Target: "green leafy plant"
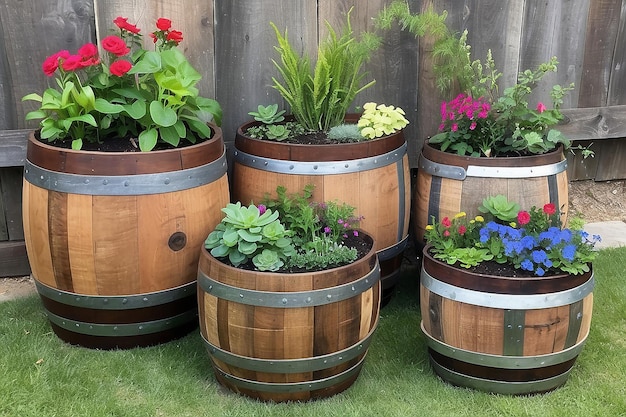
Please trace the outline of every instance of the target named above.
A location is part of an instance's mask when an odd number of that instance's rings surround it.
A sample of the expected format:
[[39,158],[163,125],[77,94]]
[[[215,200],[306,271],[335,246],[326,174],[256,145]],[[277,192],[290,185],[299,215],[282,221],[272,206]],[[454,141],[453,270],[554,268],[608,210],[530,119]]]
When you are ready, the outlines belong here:
[[336,140],[340,142],[361,142],[364,138],[359,127],[355,124],[351,123],[344,123],[339,125],[331,127],[327,135],[329,139]]
[[347,264],[357,259],[358,251],[345,243],[348,238],[360,236],[357,229],[360,219],[354,216],[354,208],[343,203],[335,202],[318,203],[311,201],[314,186],[308,185],[299,193],[288,194],[285,187],[279,185],[276,198],[266,197],[262,204],[245,207],[240,203],[230,204],[223,210],[226,216],[209,235],[205,242],[205,247],[217,258],[226,258],[234,267],[250,263],[258,270],[263,271],[289,270],[295,268],[310,270],[318,270]]
[[515,202],[509,202],[504,195],[498,195],[492,196],[483,199],[482,205],[477,208],[482,213],[489,214],[498,219],[505,222],[510,222],[515,220],[520,209],[520,205]]
[[255,120],[263,123],[267,125],[270,125],[281,122],[285,119],[283,115],[285,112],[285,110],[278,111],[278,104],[272,104],[267,106],[259,105],[256,112],[253,111],[248,113],[249,115],[253,116]]
[[369,139],[373,139],[387,135],[390,135],[404,128],[409,123],[405,117],[405,112],[399,107],[390,106],[369,102],[363,105],[363,112],[357,124],[360,129],[363,136]]
[[[582,229],[583,222],[579,220],[570,221],[570,228],[562,228],[558,211],[554,204],[548,203],[541,208],[533,207],[528,211],[520,210],[517,203],[508,202],[504,197],[496,196],[486,201],[498,201],[503,210],[489,210],[488,220],[481,216],[468,220],[465,213],[460,213],[452,219],[445,217],[439,222],[434,222],[426,227],[425,238],[430,245],[434,257],[448,263],[468,268],[476,266],[489,261],[510,266],[531,276],[541,276],[560,273],[581,274],[590,270],[589,266],[595,258],[597,252],[594,248],[595,243],[600,241],[600,236],[591,236]],[[509,220],[512,207],[517,211],[513,221]]]
[[215,100],[199,96],[199,91],[196,86],[201,77],[177,47],[183,38],[181,32],[171,29],[171,21],[162,17],[156,21],[157,30],[149,34],[155,45],[155,51],[147,51],[141,47],[140,29],[127,22],[126,18],[119,17],[114,20],[120,34],[103,38],[101,45],[105,55],[101,56],[96,45],[90,43],[83,45],[74,56],[67,51],[60,51],[48,57],[43,64],[43,72],[50,77],[56,74],[57,88],[47,88],[42,95],[34,93],[24,96],[23,101],[34,101],[40,103],[40,109],[27,113],[26,120],[40,120],[40,138],[52,142],[71,141],[72,149],[82,149],[84,142],[101,142],[113,137],[137,138],[141,151],[150,151],[160,142],[177,148],[183,139],[190,143],[213,136],[207,122],[214,121],[218,126],[221,122],[221,107]]
[[357,41],[351,27],[349,10],[343,31],[339,35],[327,21],[329,36],[319,46],[314,67],[311,66],[311,59],[305,55],[299,55],[289,41],[287,31],[282,35],[274,23],[270,23],[275,32],[277,40],[276,50],[280,56],[280,62],[273,61],[283,81],[273,78],[274,87],[288,103],[296,120],[309,131],[328,131],[331,127],[341,124],[350,105],[358,93],[373,85],[375,81],[364,83],[366,73],[362,71],[363,64],[368,60],[372,52],[378,48],[381,42],[380,38],[372,33],[366,32],[361,35],[361,40]]
[[252,205],[245,207],[238,202],[229,204],[221,210],[226,214],[224,218],[208,236],[205,242],[205,246],[215,258],[227,258],[233,266],[238,266],[251,260],[260,271],[274,271],[283,266],[286,259],[295,252],[290,237],[291,233],[278,219],[279,213]]

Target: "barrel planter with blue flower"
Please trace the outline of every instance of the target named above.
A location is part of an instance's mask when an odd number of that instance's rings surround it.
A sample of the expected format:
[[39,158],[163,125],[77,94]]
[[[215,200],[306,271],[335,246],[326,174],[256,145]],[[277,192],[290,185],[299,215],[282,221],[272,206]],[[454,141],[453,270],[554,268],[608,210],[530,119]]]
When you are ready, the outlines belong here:
[[[260,122],[249,122],[239,127],[235,140],[235,149],[232,178],[232,201],[259,203],[268,194],[274,197],[277,186],[284,186],[289,193],[299,192],[308,184],[314,184],[313,200],[328,201],[340,200],[356,208],[354,213],[364,217],[359,226],[373,236],[381,265],[381,280],[385,299],[388,300],[399,277],[403,253],[408,241],[411,196],[410,173],[406,143],[402,131],[381,138],[355,143],[321,144],[296,144],[251,138],[244,133],[251,127]],[[347,115],[346,121],[356,123],[358,115]]]
[[593,271],[577,275],[563,274],[538,277],[519,277],[478,274],[437,260],[429,252],[429,245],[423,251],[420,292],[422,321],[421,328],[425,336],[431,362],[435,372],[444,380],[456,385],[502,394],[526,394],[550,391],[565,384],[589,333],[592,313],[594,280]]
[[417,179],[413,196],[413,231],[417,242],[422,243],[426,225],[432,224],[432,217],[438,222],[445,217],[451,217],[464,210],[471,217],[480,214],[477,210],[485,197],[502,194],[510,201],[515,201],[523,207],[542,206],[546,203],[552,203],[560,210],[562,224],[566,223],[568,207],[568,190],[567,163],[562,148],[540,155],[509,157],[468,157],[440,151],[432,146],[426,140],[419,158]]
[[197,327],[196,278],[200,249],[207,235],[222,219],[221,209],[229,200],[226,157],[221,131],[217,126],[211,126],[215,134],[210,140],[177,149],[134,152],[79,151],[52,146],[31,135],[28,143],[23,186],[23,217],[25,241],[35,283],[54,332],[65,342],[93,348],[125,348],[157,344],[181,337]]
[[350,387],[358,377],[378,322],[380,307],[380,268],[371,237],[361,233],[372,245],[370,252],[348,265],[314,272],[264,272],[234,267],[214,257],[204,247],[201,252],[198,275],[198,299],[201,333],[214,369],[217,380],[232,391],[258,399],[275,402],[292,401],[304,401],[332,396]]

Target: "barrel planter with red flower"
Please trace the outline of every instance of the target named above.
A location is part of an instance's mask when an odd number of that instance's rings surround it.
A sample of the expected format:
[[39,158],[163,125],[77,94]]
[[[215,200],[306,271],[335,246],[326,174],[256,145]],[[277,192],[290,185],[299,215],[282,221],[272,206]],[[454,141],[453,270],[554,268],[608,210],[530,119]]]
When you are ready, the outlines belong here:
[[[354,207],[363,218],[360,227],[373,236],[381,265],[381,281],[386,300],[390,297],[399,277],[403,253],[408,241],[411,196],[410,175],[406,143],[402,131],[381,138],[354,143],[322,144],[297,144],[251,138],[245,134],[246,130],[259,122],[250,122],[243,125],[237,130],[232,178],[232,201],[252,202],[258,203],[267,195],[273,195],[278,185],[282,185],[290,192],[300,191],[307,184],[314,184],[313,199],[320,201],[341,200]],[[346,121],[356,123],[358,115],[347,115]]]
[[198,277],[198,299],[201,334],[213,366],[217,380],[232,391],[254,398],[272,402],[301,401],[323,398],[339,393],[350,387],[358,377],[378,322],[380,306],[380,268],[371,237],[361,233],[373,246],[364,257],[344,266],[319,271],[294,273],[261,271],[234,267],[214,257],[203,247],[200,258]]
[[149,152],[107,152],[64,149],[41,142],[32,134],[28,143],[23,186],[23,219],[26,245],[34,279],[54,332],[65,342],[93,348],[124,348],[157,344],[180,337],[197,327],[196,280],[199,252],[208,232],[222,219],[221,208],[230,200],[225,149],[220,128],[212,124],[213,138],[187,147]]
[[435,259],[426,245],[423,252],[420,292],[422,320],[421,328],[425,336],[431,363],[436,373],[444,380],[456,385],[502,394],[526,394],[550,391],[565,384],[577,358],[583,348],[589,332],[592,314],[594,278],[592,270],[578,275],[562,274],[538,277],[508,277],[471,272]]

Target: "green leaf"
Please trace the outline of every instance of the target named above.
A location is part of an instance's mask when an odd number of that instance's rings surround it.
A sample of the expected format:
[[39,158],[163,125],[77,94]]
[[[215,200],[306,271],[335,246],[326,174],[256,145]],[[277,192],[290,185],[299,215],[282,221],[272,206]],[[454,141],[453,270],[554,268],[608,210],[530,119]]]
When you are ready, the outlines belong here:
[[173,126],[177,122],[178,118],[177,114],[173,109],[165,107],[160,101],[152,101],[150,104],[150,115],[153,122],[162,127]]
[[142,57],[140,61],[135,64],[128,73],[131,74],[153,74],[161,70],[161,55],[154,51],[147,51]]
[[172,146],[177,147],[180,141],[180,137],[175,127],[173,126],[171,127],[165,127],[158,129],[160,138],[164,141],[172,145]]
[[138,137],[139,141],[139,146],[142,151],[146,152],[152,150],[156,145],[158,137],[158,131],[154,128],[152,128],[141,132]]
[[71,146],[73,150],[80,150],[82,147],[83,143],[82,139],[75,139],[74,141],[73,139]]
[[118,114],[124,110],[124,106],[117,104],[113,104],[102,98],[97,98],[94,105],[95,109],[99,112],[107,114]]

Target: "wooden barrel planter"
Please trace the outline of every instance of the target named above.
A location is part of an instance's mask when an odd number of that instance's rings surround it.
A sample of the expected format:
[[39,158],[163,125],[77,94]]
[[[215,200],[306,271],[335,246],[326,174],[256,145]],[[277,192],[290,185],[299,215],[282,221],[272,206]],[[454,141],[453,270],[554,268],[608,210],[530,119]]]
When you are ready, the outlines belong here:
[[225,150],[220,128],[212,125],[213,139],[184,148],[147,152],[97,152],[68,150],[44,144],[31,135],[28,143],[23,186],[23,217],[26,247],[36,285],[54,332],[64,341],[86,347],[106,349],[153,345],[181,337],[197,327],[196,281],[199,252],[207,235],[222,218],[221,208],[230,201]]
[[547,203],[552,203],[562,211],[561,220],[565,224],[568,207],[568,192],[567,163],[562,148],[546,154],[533,156],[481,158],[461,156],[440,151],[431,146],[426,142],[419,157],[417,179],[413,196],[413,231],[417,242],[422,243],[426,225],[432,224],[432,215],[438,222],[446,216],[451,217],[464,210],[471,217],[479,214],[478,209],[484,198],[500,194],[505,195],[509,201],[515,201],[524,209],[529,209],[533,206],[542,207]]
[[235,268],[218,261],[204,248],[200,257],[198,279],[198,299],[201,334],[210,357],[217,380],[232,391],[266,401],[304,401],[331,396],[349,388],[357,378],[365,359],[368,347],[378,322],[380,306],[380,270],[376,254],[373,248],[366,256],[346,266],[316,272],[291,274],[253,271]]
[[436,260],[428,252],[428,245],[424,250],[420,290],[422,330],[426,337],[431,363],[436,373],[443,379],[455,385],[502,394],[528,394],[550,391],[564,384],[588,336],[592,314],[594,277],[592,272],[580,275],[560,275],[529,278],[502,277],[472,273]]
[[[314,201],[342,201],[356,208],[355,214],[365,216],[359,227],[367,231],[374,239],[381,266],[381,279],[383,291],[383,305],[389,300],[399,277],[404,250],[408,242],[411,197],[410,172],[406,143],[402,131],[383,138],[357,143],[318,145],[291,144],[274,141],[253,139],[243,133],[259,122],[250,122],[237,129],[232,177],[232,199],[243,203],[260,202],[267,193],[275,197],[276,186],[282,185],[290,192],[299,192],[308,184],[315,185]],[[358,116],[350,114],[345,120],[356,123]]]

